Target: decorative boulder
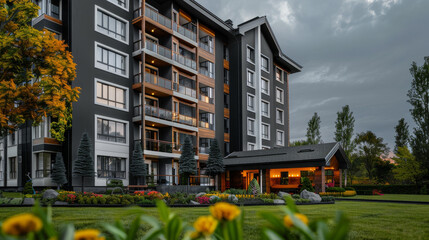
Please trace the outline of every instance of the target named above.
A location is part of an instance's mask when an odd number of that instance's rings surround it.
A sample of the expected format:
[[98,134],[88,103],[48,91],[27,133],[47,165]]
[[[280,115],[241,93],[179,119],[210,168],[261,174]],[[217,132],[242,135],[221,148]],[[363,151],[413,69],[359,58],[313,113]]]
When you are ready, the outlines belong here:
[[290,194],[285,192],[281,192],[281,190],[278,194],[279,197],[282,198],[289,196],[290,196]]
[[200,205],[200,203],[192,200],[189,202],[193,205]]
[[60,194],[54,190],[50,189],[49,189],[47,190],[46,190],[43,194],[42,198],[45,199],[53,199],[58,198],[56,197]]
[[35,203],[35,199],[33,198],[25,198],[22,204],[25,205],[34,205]]
[[285,204],[285,201],[281,199],[274,199],[273,202],[275,204]]
[[205,192],[201,192],[197,194],[196,193],[196,197],[200,197],[206,194]]
[[228,202],[233,203],[238,203],[238,198],[234,195],[232,194],[228,196]]
[[304,199],[308,199],[312,202],[321,202],[322,199],[321,198],[318,194],[312,192],[306,191],[308,190],[303,190],[300,195],[301,198]]
[[61,201],[57,201],[53,204],[56,205],[70,205],[68,204],[70,203]]

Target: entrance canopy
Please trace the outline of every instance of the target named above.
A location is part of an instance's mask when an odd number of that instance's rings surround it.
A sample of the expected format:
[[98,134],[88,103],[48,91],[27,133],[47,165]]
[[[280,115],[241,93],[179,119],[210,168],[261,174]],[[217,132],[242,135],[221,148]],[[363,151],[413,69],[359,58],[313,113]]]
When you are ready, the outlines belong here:
[[331,166],[331,160],[335,159],[338,163],[338,169],[346,169],[350,166],[350,162],[343,149],[339,143],[326,143],[322,144],[290,147],[284,147],[262,150],[234,152],[225,157],[224,163],[227,170],[240,170],[263,169],[286,168],[315,167]]

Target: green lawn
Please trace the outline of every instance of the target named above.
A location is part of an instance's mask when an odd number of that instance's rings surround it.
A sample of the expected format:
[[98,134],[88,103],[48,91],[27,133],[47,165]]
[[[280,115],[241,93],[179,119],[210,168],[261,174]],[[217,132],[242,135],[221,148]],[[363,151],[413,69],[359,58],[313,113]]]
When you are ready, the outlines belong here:
[[429,195],[416,195],[398,194],[386,194],[382,195],[359,195],[352,197],[348,197],[346,198],[365,199],[384,200],[389,200],[408,201],[414,201],[429,202]]
[[[329,217],[333,217],[336,210],[344,211],[351,220],[352,224],[352,228],[350,234],[350,239],[429,239],[429,207],[424,205],[374,203],[370,202],[338,202],[333,205],[319,205],[299,206],[300,211],[307,215],[311,219]],[[58,224],[69,222],[74,223],[78,228],[99,227],[104,222],[111,222],[115,219],[119,218],[128,223],[135,217],[126,214],[127,208],[53,208],[53,220]],[[281,214],[278,206],[250,206],[244,207],[245,219],[244,229],[246,240],[259,239],[259,227],[266,223],[256,214],[261,211],[269,211],[274,213]],[[209,214],[208,208],[173,208],[181,217],[191,223],[199,216]],[[31,211],[31,208],[0,208],[0,221],[17,213]],[[147,213],[153,215],[157,214],[155,208],[145,208]],[[146,225],[143,229],[147,229]]]

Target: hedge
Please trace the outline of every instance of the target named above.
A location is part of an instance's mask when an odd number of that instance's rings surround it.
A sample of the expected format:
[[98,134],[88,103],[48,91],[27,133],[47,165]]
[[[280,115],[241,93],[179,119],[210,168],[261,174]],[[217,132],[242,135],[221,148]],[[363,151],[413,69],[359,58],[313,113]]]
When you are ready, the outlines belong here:
[[421,190],[422,188],[421,186],[411,185],[353,185],[352,187],[355,189],[358,195],[372,195],[373,190],[379,190],[382,192],[380,193],[389,194],[421,194]]

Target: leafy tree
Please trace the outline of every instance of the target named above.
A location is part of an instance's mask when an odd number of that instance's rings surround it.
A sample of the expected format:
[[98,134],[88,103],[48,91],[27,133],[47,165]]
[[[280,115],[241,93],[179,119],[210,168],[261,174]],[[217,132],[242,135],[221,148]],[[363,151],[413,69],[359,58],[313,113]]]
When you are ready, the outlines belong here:
[[355,119],[353,115],[353,112],[350,111],[350,109],[349,105],[347,105],[343,107],[341,112],[337,112],[337,119],[335,123],[336,130],[334,139],[336,142],[340,142],[340,143],[344,150],[348,158],[350,159],[351,154],[354,150],[356,146],[354,141],[352,139],[353,136]]
[[30,25],[32,19],[37,17],[38,7],[29,0],[0,0],[0,121],[0,137],[14,130],[27,121],[32,121],[34,125],[38,125],[44,116],[52,116],[51,133],[53,137],[60,141],[64,141],[64,132],[71,126],[72,118],[72,103],[78,100],[79,89],[70,87],[76,75],[74,63],[70,52],[66,50],[66,46],[63,41],[56,40],[53,33],[46,30],[42,32],[37,30]]
[[363,132],[357,135],[356,140],[357,145],[359,152],[359,157],[362,161],[364,167],[367,172],[369,179],[373,180],[375,164],[380,158],[381,155],[385,153],[388,149],[386,143],[383,142],[383,138],[376,136],[372,131],[366,131],[368,132]]
[[300,191],[301,193],[304,190],[306,190],[310,192],[314,192],[314,187],[313,187],[310,179],[306,177],[303,177],[302,180],[302,185]]
[[219,148],[218,143],[216,139],[212,139],[210,149],[207,165],[207,175],[211,176],[215,176],[224,172],[225,168],[223,162],[223,158]]
[[409,71],[413,77],[411,88],[407,95],[409,98],[408,102],[413,106],[410,110],[412,118],[416,124],[416,126],[413,131],[414,135],[411,139],[411,145],[413,154],[426,170],[426,179],[429,179],[429,57],[425,57],[425,61],[423,66],[418,66],[414,61]]
[[363,162],[359,155],[356,153],[352,153],[349,159],[351,164],[347,170],[347,174],[349,179],[350,179],[350,185],[353,185],[353,179],[361,172],[362,168],[362,162]]
[[197,162],[196,162],[192,144],[188,136],[187,138],[186,136],[179,161],[179,173],[181,176],[182,184],[187,184],[187,180],[188,180],[190,175],[195,175],[197,172]]
[[389,183],[392,184],[394,180],[393,169],[394,171],[395,165],[390,162],[390,161],[379,159],[379,160],[375,162],[374,169],[374,174],[377,182],[381,184]]
[[137,184],[140,184],[139,181],[140,178],[145,178],[147,175],[148,170],[144,162],[143,156],[143,152],[140,143],[135,143],[134,151],[133,152],[132,161],[130,165],[130,172],[133,177],[137,178]]
[[52,181],[56,183],[57,185],[57,189],[59,190],[62,185],[67,183],[66,170],[62,155],[61,153],[57,153],[56,156],[55,162],[52,169],[51,177]]
[[288,145],[291,146],[299,146],[308,145],[310,144],[306,141],[308,140],[298,140],[293,142],[292,142]]
[[314,113],[313,117],[309,120],[308,124],[306,138],[307,136],[307,143],[310,144],[317,144],[321,143],[320,126],[321,122],[320,118],[317,113]]
[[404,118],[402,118],[398,121],[398,125],[395,126],[395,133],[396,131],[395,140],[395,148],[394,150],[396,154],[398,149],[400,147],[406,147],[409,141],[409,135],[408,124],[406,123]]
[[84,190],[84,178],[87,177],[94,177],[94,163],[92,155],[92,150],[90,140],[88,135],[85,131],[82,136],[79,147],[78,148],[78,155],[76,160],[74,164],[73,175],[76,177],[81,177],[82,185],[82,193]]
[[427,170],[422,167],[422,163],[416,160],[416,159],[408,149],[407,147],[399,147],[395,157],[392,159],[396,162],[396,167],[393,171],[396,179],[397,179],[406,183],[411,183],[416,184],[420,184]]

